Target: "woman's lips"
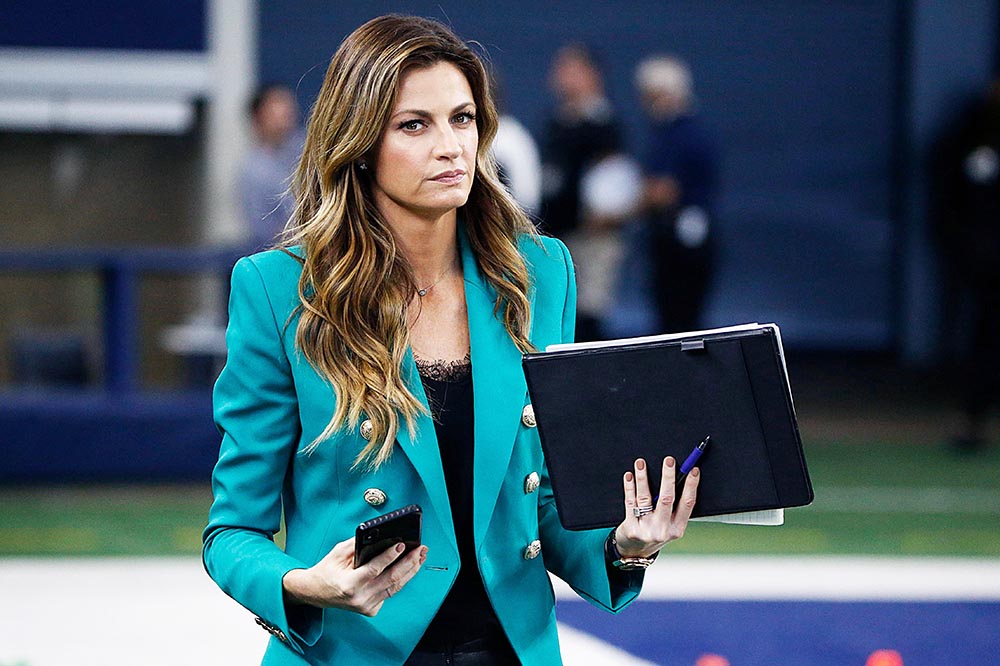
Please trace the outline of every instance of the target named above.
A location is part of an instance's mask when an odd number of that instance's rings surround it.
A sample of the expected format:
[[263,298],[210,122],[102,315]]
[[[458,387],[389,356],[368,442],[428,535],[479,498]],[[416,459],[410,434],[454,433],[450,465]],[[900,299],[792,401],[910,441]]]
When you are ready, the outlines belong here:
[[456,184],[460,182],[464,179],[466,172],[461,170],[455,170],[453,171],[449,171],[443,172],[431,178],[432,181],[444,184]]

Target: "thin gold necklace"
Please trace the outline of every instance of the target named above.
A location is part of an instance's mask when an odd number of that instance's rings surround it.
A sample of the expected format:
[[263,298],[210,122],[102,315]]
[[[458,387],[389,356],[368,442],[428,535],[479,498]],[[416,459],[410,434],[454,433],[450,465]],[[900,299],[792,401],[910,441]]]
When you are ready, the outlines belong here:
[[443,280],[443,279],[451,269],[453,264],[446,267],[439,277],[431,284],[425,288],[417,290],[417,295],[422,298],[435,286]]

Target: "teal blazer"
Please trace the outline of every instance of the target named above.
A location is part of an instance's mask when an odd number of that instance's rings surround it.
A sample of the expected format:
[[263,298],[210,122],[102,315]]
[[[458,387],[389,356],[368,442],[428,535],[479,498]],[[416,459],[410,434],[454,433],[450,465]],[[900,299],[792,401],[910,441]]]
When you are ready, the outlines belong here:
[[[227,337],[228,359],[214,389],[215,420],[224,438],[213,476],[214,499],[204,537],[203,559],[208,572],[226,593],[259,617],[256,622],[273,634],[262,663],[267,665],[340,664],[397,665],[405,662],[451,588],[461,565],[433,421],[421,415],[413,438],[402,428],[390,461],[373,473],[351,468],[354,458],[367,441],[355,430],[342,429],[309,454],[300,453],[328,424],[334,409],[334,391],[294,349],[299,262],[281,251],[268,251],[239,260],[233,271]],[[608,569],[602,549],[607,530],[569,532],[560,525],[535,426],[521,415],[529,401],[519,353],[494,311],[496,295],[482,275],[462,232],[462,255],[474,385],[474,534],[479,568],[493,607],[523,665],[560,664],[550,571],[570,584],[584,599],[615,613],[637,597],[643,576]],[[358,523],[413,502],[424,507],[423,542],[429,549],[424,567],[371,618],[349,611],[285,605],[281,579],[289,570],[313,566],[338,542],[351,537]],[[571,258],[561,242],[547,237],[537,243],[525,237],[520,247],[531,273],[532,341],[536,348],[572,340],[575,314],[575,281]],[[409,388],[426,406],[426,398],[411,354],[406,355],[404,372]],[[381,507],[370,506],[363,497],[368,488],[380,488],[388,498]],[[284,515],[287,540],[283,551],[272,541]],[[541,477],[541,486],[529,493],[524,480],[534,471]],[[538,539],[541,553],[529,559],[526,548]]]

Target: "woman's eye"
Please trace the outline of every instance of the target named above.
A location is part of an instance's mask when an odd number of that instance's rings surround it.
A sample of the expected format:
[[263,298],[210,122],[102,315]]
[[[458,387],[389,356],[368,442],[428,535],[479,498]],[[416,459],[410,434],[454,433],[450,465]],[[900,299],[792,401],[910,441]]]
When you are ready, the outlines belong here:
[[468,124],[475,121],[475,115],[470,112],[463,112],[456,115],[454,121],[458,124]]
[[423,121],[415,119],[400,123],[399,128],[406,131],[415,131],[420,130],[423,124]]

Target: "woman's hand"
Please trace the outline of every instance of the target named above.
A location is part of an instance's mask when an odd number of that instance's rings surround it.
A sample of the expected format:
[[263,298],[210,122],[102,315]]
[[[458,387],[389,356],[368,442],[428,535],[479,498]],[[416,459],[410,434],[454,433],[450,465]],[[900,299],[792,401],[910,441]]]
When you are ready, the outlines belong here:
[[294,569],[285,575],[282,582],[287,597],[294,602],[308,604],[323,608],[331,607],[349,610],[371,617],[377,614],[386,600],[401,589],[418,571],[426,559],[427,547],[423,545],[400,558],[405,545],[398,544],[381,553],[357,569],[353,569],[354,542],[352,538],[339,543],[317,564],[307,569]]
[[[645,460],[640,458],[635,461],[634,472],[626,472],[624,476],[625,519],[616,529],[615,537],[619,553],[625,557],[650,557],[668,543],[683,536],[696,500],[700,471],[697,467],[692,469],[685,480],[682,494],[675,511],[674,504],[676,462],[669,455],[663,462],[660,491],[655,507],[650,491]],[[652,511],[636,517],[635,507]]]

